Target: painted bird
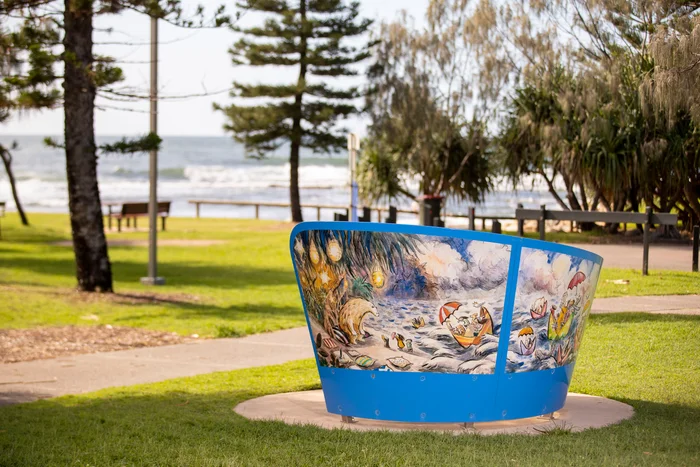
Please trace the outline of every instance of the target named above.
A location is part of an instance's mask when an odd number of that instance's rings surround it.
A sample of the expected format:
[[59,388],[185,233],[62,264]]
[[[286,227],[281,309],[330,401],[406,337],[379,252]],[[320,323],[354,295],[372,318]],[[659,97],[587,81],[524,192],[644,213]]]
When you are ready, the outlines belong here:
[[424,317],[422,316],[415,318],[412,319],[411,323],[413,327],[417,329],[422,327],[426,325],[425,324]]
[[392,332],[391,338],[396,340],[397,341],[397,345],[400,350],[403,350],[406,346],[405,339],[402,335],[395,332]]
[[384,342],[384,346],[387,348],[390,348],[390,339],[384,335],[382,333],[381,337],[383,342]]

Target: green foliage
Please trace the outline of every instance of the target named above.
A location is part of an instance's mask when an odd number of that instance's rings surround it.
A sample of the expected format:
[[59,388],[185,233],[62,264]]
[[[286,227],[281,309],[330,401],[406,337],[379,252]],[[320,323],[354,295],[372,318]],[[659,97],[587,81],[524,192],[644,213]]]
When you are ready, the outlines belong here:
[[[358,178],[361,196],[368,202],[404,196],[414,199],[421,195],[443,196],[480,201],[492,185],[492,166],[490,162],[490,145],[485,122],[476,115],[470,119],[464,117],[471,102],[472,91],[469,76],[468,52],[457,25],[465,18],[457,2],[444,2],[438,7],[431,6],[428,14],[429,28],[424,31],[412,29],[406,15],[392,24],[382,24],[373,64],[368,71],[367,109],[371,119],[368,137],[364,144],[358,170]],[[411,190],[410,185],[415,180],[419,185],[418,194]]]
[[[662,23],[668,41],[668,27],[681,34],[688,31],[688,22],[700,5],[679,6],[672,2],[600,2],[589,0],[575,0],[572,12],[557,3],[553,10],[562,19],[568,19],[578,39],[561,57],[550,57],[542,51],[540,72],[523,75],[514,93],[507,100],[507,115],[502,124],[498,140],[505,173],[515,183],[525,175],[537,175],[546,182],[552,195],[563,209],[637,211],[650,205],[657,211],[677,211],[684,225],[700,217],[700,128],[692,120],[687,107],[651,106],[647,101],[655,85],[668,84],[669,74],[656,76],[659,69],[649,52],[650,38]],[[669,54],[668,47],[656,44],[657,52]],[[555,185],[563,185],[566,195],[560,198]],[[684,93],[674,89],[675,100],[679,100]]]
[[367,44],[358,47],[347,44],[355,37],[364,35],[373,21],[359,18],[359,3],[340,0],[301,0],[293,6],[283,0],[265,0],[238,4],[243,10],[261,13],[266,18],[261,26],[233,29],[244,35],[230,50],[233,65],[293,67],[298,70],[298,77],[295,83],[279,85],[253,85],[234,83],[231,97],[264,101],[253,105],[233,104],[225,107],[217,104],[213,107],[226,115],[225,130],[231,132],[235,140],[243,143],[249,157],[261,158],[288,142],[290,146],[290,199],[292,220],[299,223],[302,219],[298,179],[299,153],[301,146],[318,153],[331,153],[340,151],[345,145],[344,129],[336,127],[339,122],[358,112],[353,100],[360,96],[358,88],[334,89],[324,82],[328,77],[351,76],[358,74],[351,66],[369,57]]
[[373,288],[372,284],[367,281],[364,277],[358,277],[353,279],[351,289],[351,294],[356,297],[362,298],[369,301],[372,300],[372,296]]
[[271,98],[269,103],[258,105],[245,105],[215,106],[226,114],[228,121],[224,128],[232,133],[237,141],[244,143],[249,155],[260,157],[288,142],[320,152],[335,152],[344,147],[345,139],[340,130],[334,128],[337,122],[359,111],[351,101],[359,96],[358,88],[336,89],[323,82],[309,83],[312,76],[334,77],[355,75],[356,71],[350,66],[369,57],[366,46],[357,47],[345,44],[353,37],[364,35],[372,21],[359,18],[359,3],[339,0],[309,1],[302,0],[295,7],[282,0],[269,0],[262,2],[251,2],[240,6],[246,10],[266,13],[267,18],[261,27],[233,28],[244,35],[230,50],[233,63],[251,66],[265,66],[270,65],[296,67],[300,72],[295,84],[274,85],[234,83],[233,98]]
[[667,118],[669,125],[673,123],[679,112],[688,112],[696,124],[700,125],[700,71],[697,67],[700,63],[700,16],[684,15],[674,21],[662,24],[656,29],[649,47],[649,51],[655,62],[654,74],[646,76],[643,85],[644,97],[651,101],[648,107],[653,108],[655,112],[664,114]]
[[405,160],[400,152],[392,151],[377,139],[368,139],[362,141],[362,150],[357,169],[357,180],[361,197],[368,202],[378,201],[384,197],[391,199],[404,195],[409,198],[415,199],[415,195],[406,188],[402,180],[402,174],[407,170]]
[[56,83],[58,78],[54,70],[55,64],[61,59],[50,44],[58,44],[60,35],[58,27],[52,21],[38,21],[28,17],[17,24],[12,24],[12,28],[4,27],[0,28],[0,69],[1,73],[0,88],[0,121],[5,120],[12,112],[52,108],[60,102],[61,94]]
[[[70,50],[62,50],[62,38],[64,34],[63,2],[56,0],[44,1],[6,1],[0,9],[0,13],[9,17],[22,17],[21,21],[4,21],[0,30],[0,69],[2,73],[2,83],[0,87],[0,110],[37,110],[59,106],[62,98],[61,86],[62,76],[56,73],[56,67],[75,62],[76,58]],[[123,2],[89,2],[79,5],[94,16],[119,13],[125,10],[136,11],[148,16],[153,16],[181,27],[217,27],[231,24],[232,20],[224,6],[218,7],[212,15],[206,16],[203,7],[197,6],[194,12],[185,11],[180,0],[155,1],[149,0],[130,0]],[[113,57],[95,55],[86,72],[97,88],[103,88],[124,80],[123,72]]]
[[150,133],[142,137],[136,138],[123,138],[114,143],[100,145],[100,150],[105,153],[130,154],[141,152],[148,152],[159,149],[162,142],[162,139],[157,135],[153,133]]

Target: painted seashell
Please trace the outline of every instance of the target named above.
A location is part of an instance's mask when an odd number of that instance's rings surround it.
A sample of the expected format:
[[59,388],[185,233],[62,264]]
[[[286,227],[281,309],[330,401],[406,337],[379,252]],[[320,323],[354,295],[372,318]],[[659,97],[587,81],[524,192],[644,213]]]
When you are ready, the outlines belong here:
[[412,362],[403,357],[391,357],[393,358],[388,358],[387,361],[397,368],[403,369],[407,368],[412,365]]
[[372,366],[375,362],[375,360],[374,359],[370,357],[365,355],[361,355],[355,359],[355,362],[358,366],[363,367],[368,367]]

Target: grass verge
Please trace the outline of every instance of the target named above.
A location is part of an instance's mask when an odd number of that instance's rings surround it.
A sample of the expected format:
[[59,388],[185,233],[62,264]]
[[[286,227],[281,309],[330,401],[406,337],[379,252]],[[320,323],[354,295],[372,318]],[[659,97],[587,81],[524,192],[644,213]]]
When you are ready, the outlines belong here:
[[[159,273],[166,278],[167,285],[156,288],[140,285],[140,278],[146,274],[147,248],[140,246],[111,246],[109,250],[117,295],[80,294],[75,292],[74,260],[71,246],[57,246],[56,242],[70,240],[69,224],[65,215],[31,214],[31,228],[21,228],[11,215],[3,224],[3,239],[0,243],[0,292],[3,302],[0,312],[0,326],[13,328],[73,324],[78,325],[107,324],[148,328],[203,336],[242,335],[288,328],[303,325],[304,319],[287,245],[290,225],[277,222],[216,219],[168,219],[168,231],[159,235],[162,240],[221,240],[225,242],[206,246],[160,246],[159,251]],[[146,240],[147,232],[108,233],[108,238],[123,240]]]
[[[160,246],[159,251],[159,272],[167,279],[167,285],[156,288],[142,286],[138,280],[146,273],[147,248],[140,246],[113,246],[109,248],[117,295],[82,294],[75,292],[74,261],[70,246],[57,246],[56,242],[71,240],[67,215],[31,214],[32,227],[22,228],[13,214],[3,221],[3,239],[0,243],[0,328],[23,328],[39,326],[112,324],[214,337],[238,336],[299,326],[305,324],[287,245],[291,225],[272,221],[173,218],[168,220],[168,231],[161,234],[160,239],[184,241],[180,246]],[[655,271],[643,278],[637,271],[604,268],[596,297],[661,294],[700,294],[700,276],[689,272]],[[109,239],[128,240],[146,240],[147,232],[108,233]],[[186,246],[186,240],[220,240],[225,242],[203,246]],[[627,278],[631,284],[623,286],[606,281]]]
[[318,388],[317,374],[312,361],[295,362],[279,366],[218,373],[126,388],[110,389],[88,394],[0,408],[0,465],[238,465],[253,466],[314,465],[390,465],[394,466],[415,465],[697,465],[700,461],[700,368],[696,347],[700,334],[700,317],[667,315],[623,314],[591,316],[571,390],[614,398],[632,405],[637,413],[631,420],[606,428],[574,434],[563,430],[540,436],[456,436],[431,433],[360,433],[248,421],[231,411],[238,402],[265,394]]

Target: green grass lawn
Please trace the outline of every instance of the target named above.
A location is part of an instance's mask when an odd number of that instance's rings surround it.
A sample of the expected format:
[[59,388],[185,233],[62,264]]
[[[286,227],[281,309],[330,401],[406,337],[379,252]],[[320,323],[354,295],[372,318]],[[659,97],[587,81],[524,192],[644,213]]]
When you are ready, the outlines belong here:
[[520,435],[512,436],[443,435],[434,433],[361,433],[249,421],[234,413],[232,408],[241,401],[266,394],[320,387],[312,361],[296,362],[280,366],[219,373],[127,388],[109,389],[90,394],[64,397],[28,404],[0,408],[0,465],[211,465],[278,466],[307,465],[357,466],[546,465],[700,465],[700,359],[696,350],[700,337],[700,317],[621,314],[592,316],[587,330],[571,390],[614,398],[634,406],[635,417],[618,425],[579,433],[560,431],[536,437]]
[[[546,232],[545,240],[560,243],[569,243],[573,244],[582,243],[603,243],[618,242],[622,239],[620,236],[608,234],[602,230],[592,230],[594,231],[580,232],[570,232],[556,231]],[[524,235],[527,238],[539,240],[539,232],[525,232]],[[517,235],[517,231],[507,231],[503,234],[515,236]]]
[[[700,294],[700,273],[664,270],[650,270],[648,276],[642,276],[641,270],[611,268],[607,268],[603,265],[596,292],[596,298],[627,296],[660,295],[677,295]],[[628,285],[619,285],[611,282],[620,279],[630,280]]]
[[[222,240],[226,243],[207,246],[160,246],[159,251],[159,273],[166,277],[167,285],[156,288],[142,286],[138,280],[146,274],[147,248],[140,246],[116,246],[109,249],[118,296],[110,297],[75,293],[74,259],[71,247],[53,245],[56,241],[71,240],[67,215],[31,214],[32,228],[21,228],[12,215],[3,221],[3,239],[0,243],[0,293],[3,305],[0,309],[0,326],[7,327],[72,324],[96,324],[80,317],[98,315],[100,324],[123,325],[173,331],[184,334],[197,333],[204,336],[239,335],[287,328],[302,325],[304,321],[287,245],[290,225],[277,222],[209,219],[169,219],[167,232],[161,234],[160,239],[203,239]],[[145,232],[109,233],[108,237],[116,239],[146,240]],[[135,298],[128,295],[156,293],[155,300]]]
[[[31,228],[20,227],[14,213],[3,219],[3,239],[0,243],[0,327],[7,328],[74,324],[78,325],[107,324],[139,327],[205,336],[234,336],[299,326],[305,324],[288,250],[288,236],[292,225],[278,222],[248,220],[172,218],[168,222],[168,230],[159,237],[166,240],[218,240],[226,243],[204,246],[160,246],[159,251],[160,274],[166,277],[168,285],[156,288],[143,287],[138,279],[146,274],[147,250],[144,246],[112,246],[109,251],[114,271],[116,296],[75,293],[73,250],[67,246],[56,246],[54,242],[70,240],[69,220],[66,215],[30,214]],[[700,275],[684,272],[654,271],[644,278],[637,271],[604,268],[596,297],[628,295],[700,293]],[[108,233],[111,239],[146,240],[147,232]],[[629,279],[629,286],[614,285],[606,280]],[[99,317],[99,322],[85,318],[92,316]]]

